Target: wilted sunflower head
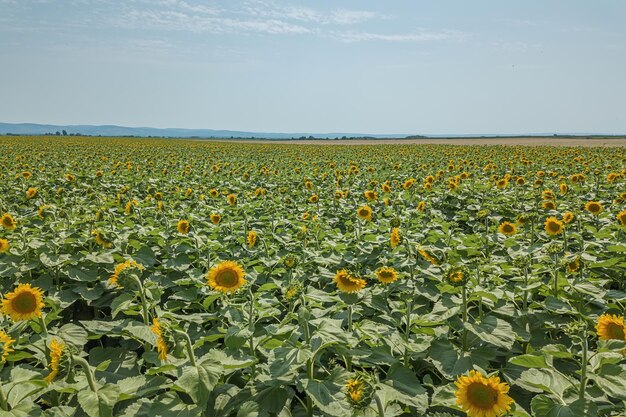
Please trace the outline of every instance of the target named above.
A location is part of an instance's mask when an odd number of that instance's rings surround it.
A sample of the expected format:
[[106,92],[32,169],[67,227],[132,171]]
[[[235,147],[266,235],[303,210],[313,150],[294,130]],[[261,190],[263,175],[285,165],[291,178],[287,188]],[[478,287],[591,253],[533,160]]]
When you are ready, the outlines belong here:
[[31,286],[31,284],[19,284],[12,292],[5,294],[2,304],[2,314],[10,316],[13,321],[21,321],[41,317],[44,305],[43,300],[43,292],[40,288]]
[[243,269],[236,261],[223,261],[210,269],[206,277],[209,285],[213,290],[225,293],[233,293],[246,283],[244,276],[245,274]]

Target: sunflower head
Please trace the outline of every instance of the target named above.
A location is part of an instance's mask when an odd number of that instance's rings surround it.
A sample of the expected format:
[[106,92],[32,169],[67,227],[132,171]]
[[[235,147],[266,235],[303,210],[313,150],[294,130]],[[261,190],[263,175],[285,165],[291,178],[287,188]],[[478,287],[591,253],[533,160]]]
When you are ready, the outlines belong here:
[[157,349],[159,356],[159,360],[163,361],[167,360],[168,347],[165,336],[166,330],[161,322],[158,318],[153,318],[153,323],[151,327],[150,325],[150,329],[157,337]]
[[0,223],[5,229],[10,230],[14,230],[17,226],[17,224],[15,220],[12,215],[8,213],[4,213],[0,219]]
[[542,202],[542,208],[543,208],[547,210],[555,210],[556,208],[554,201],[548,200]]
[[355,277],[350,274],[347,270],[343,269],[336,272],[333,280],[336,284],[339,290],[345,293],[355,293],[361,291],[366,286],[366,282],[364,279]]
[[596,201],[590,201],[585,204],[585,210],[596,216],[603,212],[603,207],[601,203]]
[[580,270],[582,264],[581,257],[579,256],[573,256],[575,257],[570,257],[565,259],[565,266],[568,273],[574,273]]
[[185,220],[179,220],[177,224],[177,231],[181,234],[188,234],[190,230],[190,225],[189,221]]
[[6,363],[7,356],[14,350],[10,346],[16,341],[6,333],[2,330],[0,330],[0,364]]
[[36,196],[38,191],[37,188],[31,187],[30,189],[29,187],[25,194],[27,199],[31,199]]
[[565,212],[562,217],[562,221],[566,224],[568,224],[572,222],[575,218],[575,215],[571,212]]
[[371,221],[372,217],[372,209],[367,205],[366,205],[359,207],[357,210],[357,216],[362,219],[367,221]]
[[393,248],[397,247],[401,242],[402,238],[399,227],[394,227],[391,232],[390,235],[390,246]]
[[398,279],[399,275],[395,269],[391,267],[382,267],[375,271],[376,277],[382,284],[388,284],[394,282]]
[[50,359],[49,366],[51,370],[49,374],[46,376],[45,381],[51,383],[58,374],[60,369],[61,361],[63,356],[63,352],[66,347],[64,343],[57,341],[57,339],[52,339],[49,346],[50,354]]
[[418,248],[418,254],[426,261],[433,265],[438,265],[438,263],[437,259],[430,254],[426,249],[422,248]]
[[255,245],[257,240],[257,234],[254,230],[250,230],[247,235],[246,240],[247,243],[249,248],[253,249]]
[[544,223],[544,229],[548,235],[553,236],[559,235],[563,232],[564,226],[563,222],[559,221],[556,217],[548,217]]
[[364,192],[364,197],[369,201],[373,201],[377,200],[378,196],[378,192],[372,190],[368,190]]
[[619,224],[624,227],[626,226],[626,210],[624,210],[617,214],[616,218]]
[[517,231],[517,228],[515,224],[507,221],[505,221],[500,224],[498,228],[498,231],[502,234],[506,236],[510,236],[514,235]]
[[284,291],[284,300],[289,301],[293,300],[298,297],[298,295],[302,292],[303,288],[302,284],[301,283],[296,281],[289,285],[288,285]]
[[296,266],[298,262],[298,258],[294,255],[290,254],[283,258],[283,265],[288,269],[292,269]]
[[420,211],[424,211],[426,206],[426,205],[425,201],[420,201],[417,205],[417,210]]
[[236,205],[237,200],[237,196],[236,195],[231,193],[232,194],[228,194],[227,198],[228,204],[232,206]]
[[31,286],[31,284],[20,284],[11,292],[6,294],[2,302],[2,313],[11,317],[12,321],[21,321],[41,317],[44,305],[43,300],[43,292],[40,288]]
[[468,417],[499,417],[509,412],[514,399],[508,395],[509,387],[508,383],[501,382],[499,377],[495,376],[487,377],[476,371],[472,370],[468,376],[460,376],[455,383],[457,390],[455,394],[457,404],[467,413]]
[[4,253],[6,252],[10,249],[10,245],[8,240],[6,239],[1,239],[0,237],[0,253]]
[[213,290],[225,293],[233,293],[243,285],[246,281],[244,278],[245,273],[242,267],[237,263],[233,261],[223,261],[218,264],[209,270],[206,277],[209,285]]
[[133,260],[128,259],[124,262],[120,263],[115,266],[113,275],[109,276],[108,283],[117,287],[125,287],[135,285],[135,282],[129,278],[129,274],[134,272],[139,273],[145,269],[142,265]]
[[372,400],[374,392],[371,382],[371,377],[363,372],[360,372],[348,380],[345,386],[346,394],[347,399],[351,406],[357,409],[363,409],[369,406]]
[[220,214],[216,213],[211,213],[210,216],[210,220],[214,225],[218,225],[221,221],[222,220],[222,216]]
[[595,327],[597,332],[599,340],[626,340],[626,336],[624,324],[624,317],[605,313],[597,319],[598,321]]
[[456,286],[462,286],[466,284],[468,279],[468,274],[466,268],[455,267],[448,270],[446,274],[446,278],[449,284]]

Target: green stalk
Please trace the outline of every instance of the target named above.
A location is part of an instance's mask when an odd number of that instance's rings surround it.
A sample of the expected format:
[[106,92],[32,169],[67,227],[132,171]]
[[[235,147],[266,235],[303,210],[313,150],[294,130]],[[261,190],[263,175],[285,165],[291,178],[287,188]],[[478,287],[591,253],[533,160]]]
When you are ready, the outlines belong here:
[[45,316],[42,315],[39,319],[41,327],[42,327],[42,331],[46,339],[46,341],[49,337],[49,335],[45,321]]
[[90,388],[92,392],[97,392],[97,386],[95,381],[95,377],[88,362],[84,358],[77,356],[72,356],[72,361],[78,365],[82,368],[85,374]]
[[466,285],[463,285],[462,290],[462,319],[463,323],[462,344],[462,351],[465,352],[467,351],[467,330],[466,326],[467,320],[467,292]]
[[376,395],[375,393],[374,398],[377,408],[378,416],[381,417],[385,417],[383,404],[377,393]]
[[185,340],[187,352],[192,366],[197,366],[195,355],[193,350],[193,346],[191,340],[189,336],[186,332],[179,330],[174,330],[175,333],[180,336]]
[[579,399],[583,402],[585,395],[585,391],[587,380],[586,371],[587,365],[588,347],[587,334],[586,329],[583,334],[582,341],[582,351],[581,376],[579,391]]
[[351,333],[353,332],[353,312],[352,305],[348,305],[348,332]]
[[523,310],[527,312],[528,306],[528,288],[527,290],[528,284],[528,268],[524,266],[524,287],[525,285],[523,300]]
[[147,303],[145,295],[144,288],[140,280],[135,274],[131,274],[131,277],[133,277],[135,281],[139,288],[139,293],[142,306],[143,318],[145,325],[149,326],[149,315]]
[[554,296],[557,297],[558,297],[558,256],[556,253],[554,256]]

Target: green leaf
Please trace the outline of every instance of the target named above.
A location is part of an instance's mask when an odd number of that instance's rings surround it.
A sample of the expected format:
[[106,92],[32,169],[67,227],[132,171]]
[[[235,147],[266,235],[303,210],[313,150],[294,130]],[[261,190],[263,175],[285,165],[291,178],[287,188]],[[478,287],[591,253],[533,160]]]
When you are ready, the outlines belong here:
[[91,417],[112,417],[113,408],[119,397],[119,389],[116,385],[107,384],[99,388],[97,392],[86,389],[79,391],[77,396],[78,402],[85,413]]
[[335,417],[344,417],[350,415],[349,407],[345,399],[345,395],[341,393],[341,388],[337,385],[330,381],[319,381],[312,379],[303,379],[302,382],[305,392],[312,400],[315,406],[328,415]]
[[223,371],[219,364],[216,364],[209,361],[205,361],[197,366],[187,366],[179,369],[179,378],[174,385],[174,387],[186,392],[196,404],[203,406],[207,403],[210,394],[222,375]]
[[466,323],[466,328],[472,333],[482,340],[493,345],[509,350],[512,349],[516,335],[511,325],[507,322],[494,316],[487,316],[478,324]]
[[546,357],[541,353],[535,354],[528,354],[516,356],[509,359],[509,362],[516,365],[528,368],[550,368],[546,361]]
[[[428,396],[426,390],[421,386],[420,382],[414,373],[400,364],[395,364],[390,367],[385,381],[381,383],[378,387],[385,392],[388,403],[398,402],[403,405],[415,407],[418,412],[425,412],[428,407]],[[385,408],[388,404],[384,404]]]
[[586,402],[583,400],[577,400],[568,405],[555,402],[552,398],[544,395],[538,395],[531,400],[531,409],[534,416],[549,417],[579,417],[583,416],[588,417],[593,417],[597,415],[597,407],[595,404]]
[[597,385],[610,397],[626,400],[626,365],[611,363],[606,363],[597,372],[588,374],[589,378],[594,380]]

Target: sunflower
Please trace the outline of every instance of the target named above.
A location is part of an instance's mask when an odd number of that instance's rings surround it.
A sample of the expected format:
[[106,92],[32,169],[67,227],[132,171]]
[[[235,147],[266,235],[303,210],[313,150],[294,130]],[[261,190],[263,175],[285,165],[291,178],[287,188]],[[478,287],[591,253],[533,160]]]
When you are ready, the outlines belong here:
[[168,351],[167,345],[163,337],[163,330],[160,323],[158,318],[153,318],[153,324],[150,329],[157,337],[157,350],[160,358],[163,362],[167,359],[167,355]]
[[369,206],[365,205],[358,208],[357,213],[358,217],[367,221],[371,221],[372,217],[372,210]]
[[220,214],[216,213],[212,213],[211,215],[210,213],[210,220],[214,225],[218,225],[221,221],[222,220],[222,216]]
[[549,210],[555,210],[556,208],[555,202],[547,200],[549,201],[543,201],[542,204],[542,208]]
[[51,340],[49,347],[50,351],[50,364],[49,364],[51,371],[44,380],[50,384],[58,374],[61,360],[63,352],[65,345],[61,342],[57,342],[56,338]]
[[401,242],[402,241],[402,237],[400,233],[400,229],[398,227],[394,227],[391,232],[390,235],[390,246],[393,248],[397,247]]
[[255,245],[257,240],[257,234],[254,230],[250,230],[248,234],[246,239],[247,245],[248,243],[249,248],[254,248]]
[[13,292],[7,293],[2,301],[2,313],[11,317],[13,321],[29,320],[38,317],[42,317],[42,308],[44,307],[43,298],[43,291],[37,287],[33,287],[29,284],[19,284]]
[[425,209],[426,204],[425,201],[420,201],[417,205],[417,210],[420,211],[424,211]]
[[384,284],[388,284],[394,282],[398,279],[398,272],[394,268],[390,267],[380,267],[375,273],[377,278],[380,282]]
[[177,231],[182,234],[188,234],[190,230],[190,223],[186,220],[179,220],[177,224]]
[[553,236],[559,235],[563,232],[564,226],[563,222],[559,221],[556,217],[548,217],[545,222],[544,224],[544,228],[547,234]]
[[228,194],[227,199],[229,205],[233,206],[235,205],[237,200],[237,196],[236,195],[231,193],[232,194]]
[[108,282],[109,284],[114,285],[121,288],[119,281],[120,274],[124,271],[128,269],[136,269],[142,272],[145,268],[142,265],[133,260],[126,260],[125,262],[117,264],[114,269],[113,275],[109,277]]
[[468,376],[460,376],[455,383],[457,390],[455,394],[456,398],[456,403],[466,412],[468,417],[498,417],[508,413],[514,400],[508,395],[509,385],[504,382],[500,382],[500,378],[496,376],[486,377],[477,371],[471,370]]
[[505,189],[508,184],[508,180],[504,178],[502,179],[501,179],[496,182],[496,186],[500,189]]
[[13,350],[10,345],[16,341],[11,338],[8,334],[1,330],[0,331],[0,348],[1,346],[0,355],[0,364],[5,363],[7,357]]
[[37,188],[35,188],[31,187],[30,189],[29,187],[25,194],[26,196],[26,198],[31,199],[36,196],[38,191]]
[[21,173],[22,177],[26,179],[28,179],[33,175],[30,173],[31,172],[25,171]]
[[338,289],[346,293],[354,293],[359,291],[366,287],[366,281],[360,278],[356,278],[351,275],[346,269],[337,271],[333,279],[336,284]]
[[626,335],[624,325],[624,317],[605,313],[598,318],[598,322],[596,326],[595,326],[598,337],[601,340],[609,340],[613,339],[620,340],[626,340]]
[[362,378],[358,376],[357,377],[349,379],[346,384],[347,395],[349,399],[352,403],[358,404],[363,399],[364,393],[365,384]]
[[594,215],[596,216],[603,212],[603,205],[599,202],[594,201],[590,201],[586,203],[584,207],[586,211],[588,211]]
[[505,221],[500,224],[498,228],[498,231],[502,234],[506,236],[510,236],[514,235],[517,231],[517,229],[516,225],[507,221]]
[[317,203],[319,202],[319,198],[318,195],[314,194],[307,200],[311,203]]
[[464,269],[460,268],[451,268],[447,273],[447,279],[450,284],[454,286],[460,286],[464,285],[467,281],[468,277]]
[[214,290],[224,293],[233,293],[243,285],[246,281],[244,278],[245,273],[242,267],[237,263],[233,261],[223,261],[209,270],[206,277],[208,281],[208,285]]
[[624,210],[619,213],[618,213],[616,217],[621,226],[626,226],[626,210]]
[[436,259],[424,249],[418,249],[418,252],[420,256],[433,265],[437,265],[438,263]]
[[565,183],[561,183],[559,186],[559,187],[561,194],[566,194],[568,191],[568,185]]
[[0,253],[3,253],[8,251],[10,247],[8,240],[4,239],[0,239]]
[[101,232],[97,230],[93,230],[91,234],[95,236],[95,243],[99,245],[105,247],[103,248],[108,248],[112,247],[112,243],[105,238]]
[[574,273],[580,270],[581,266],[581,260],[580,256],[576,256],[576,257],[566,262],[566,268],[567,272],[572,273]]
[[388,182],[384,183],[383,183],[381,188],[384,193],[390,193],[391,191],[391,187]]
[[570,223],[574,220],[575,216],[572,212],[567,212],[563,214],[562,219],[562,220],[565,224],[569,224]]
[[219,191],[216,189],[212,189],[209,191],[209,195],[214,198],[218,197],[219,195]]
[[15,220],[12,215],[8,213],[4,213],[2,217],[0,219],[0,223],[5,229],[9,230],[13,230],[16,228],[17,224]]
[[378,196],[378,193],[372,190],[368,190],[364,192],[364,197],[369,201],[373,201],[377,200]]

